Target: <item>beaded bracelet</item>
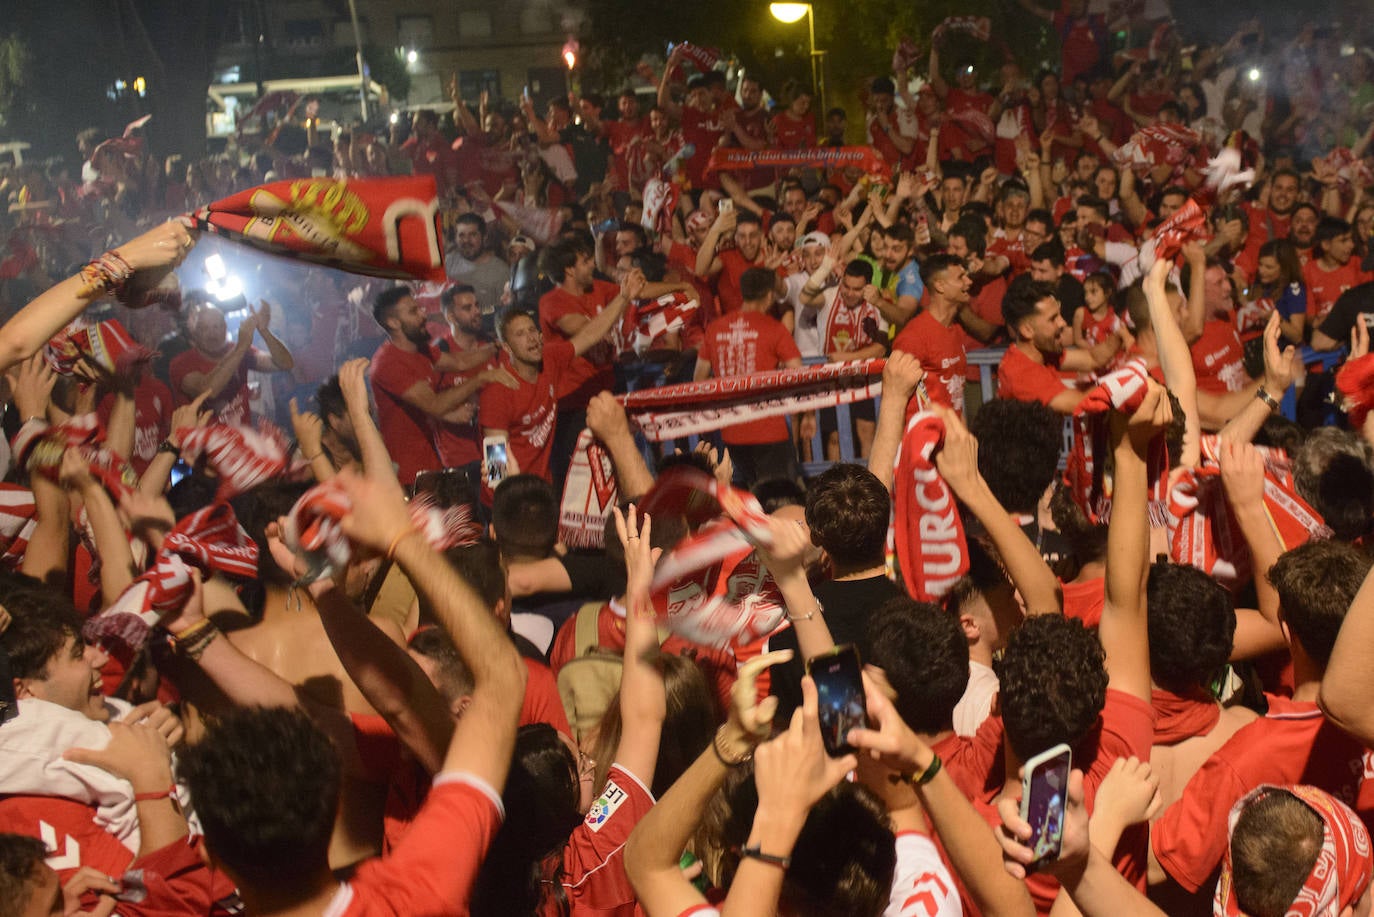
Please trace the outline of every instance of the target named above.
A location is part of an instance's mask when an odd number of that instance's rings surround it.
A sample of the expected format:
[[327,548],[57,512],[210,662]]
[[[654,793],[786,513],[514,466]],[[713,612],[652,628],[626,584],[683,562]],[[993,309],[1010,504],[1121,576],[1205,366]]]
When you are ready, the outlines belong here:
[[79,274],[84,283],[83,294],[90,296],[109,294],[117,296],[122,294],[127,283],[134,273],[132,266],[120,255],[115,251],[109,251],[87,264]]

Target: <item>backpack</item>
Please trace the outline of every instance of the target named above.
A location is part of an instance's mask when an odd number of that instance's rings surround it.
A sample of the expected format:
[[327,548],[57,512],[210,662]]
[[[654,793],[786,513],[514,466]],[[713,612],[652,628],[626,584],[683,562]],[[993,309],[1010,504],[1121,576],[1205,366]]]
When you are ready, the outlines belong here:
[[575,739],[580,745],[587,734],[595,728],[619,690],[624,662],[620,654],[600,646],[598,627],[602,602],[587,602],[574,615],[575,655],[559,671],[556,678],[558,691]]

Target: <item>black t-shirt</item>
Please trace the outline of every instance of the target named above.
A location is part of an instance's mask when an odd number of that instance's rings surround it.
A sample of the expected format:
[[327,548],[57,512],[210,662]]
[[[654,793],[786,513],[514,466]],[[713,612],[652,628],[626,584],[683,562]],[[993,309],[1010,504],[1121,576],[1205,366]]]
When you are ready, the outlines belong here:
[[[861,660],[866,660],[869,654],[867,623],[872,612],[887,601],[904,596],[900,588],[885,576],[881,575],[858,580],[828,581],[817,585],[814,591],[836,645],[853,644],[857,646]],[[774,721],[786,723],[791,711],[801,704],[800,682],[805,673],[805,660],[801,658],[795,631],[789,627],[769,639],[768,651],[791,649],[794,655],[790,662],[770,668],[770,693],[779,698],[779,711]]]
[[1057,298],[1059,299],[1061,307],[1061,313],[1065,319],[1066,323],[1072,326],[1074,316],[1078,308],[1085,305],[1084,289],[1082,283],[1066,271],[1060,277],[1056,285]]
[[1331,308],[1327,316],[1318,328],[1321,333],[1333,339],[1339,344],[1349,342],[1351,331],[1359,314],[1364,313],[1374,313],[1374,280],[1353,287],[1341,294]]

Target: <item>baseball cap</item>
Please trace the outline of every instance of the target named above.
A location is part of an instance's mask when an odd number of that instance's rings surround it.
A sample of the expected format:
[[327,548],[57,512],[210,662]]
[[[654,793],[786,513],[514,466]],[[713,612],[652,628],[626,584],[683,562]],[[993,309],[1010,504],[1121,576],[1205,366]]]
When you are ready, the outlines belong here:
[[824,247],[828,247],[831,241],[828,235],[819,231],[813,231],[800,238],[796,243],[795,248],[800,249],[812,245],[818,245]]

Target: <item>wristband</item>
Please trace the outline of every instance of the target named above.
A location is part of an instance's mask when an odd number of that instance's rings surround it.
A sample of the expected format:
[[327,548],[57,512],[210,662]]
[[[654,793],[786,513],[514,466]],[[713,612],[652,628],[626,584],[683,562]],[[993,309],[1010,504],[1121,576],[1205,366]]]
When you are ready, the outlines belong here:
[[209,618],[201,618],[203,619],[177,633],[168,632],[170,640],[174,648],[193,641],[207,631],[215,626]]
[[395,554],[401,542],[408,536],[414,534],[418,534],[415,529],[407,528],[395,536],[391,541],[386,551],[385,556],[386,560],[390,562],[395,561]]
[[778,856],[764,853],[759,845],[738,848],[741,857],[755,860],[785,870],[789,868],[792,862],[790,856]]
[[924,786],[931,782],[942,769],[942,760],[937,754],[932,757],[931,762],[922,773],[911,772],[900,774],[903,781],[914,786]]
[[175,785],[171,785],[166,789],[160,791],[135,794],[134,798],[135,802],[153,801],[170,798],[174,797],[176,790]]
[[722,753],[719,742],[724,726],[721,726],[716,732],[711,744],[714,753],[720,763],[727,768],[733,768],[741,766],[751,760],[753,756],[753,751],[746,752],[742,757],[734,760],[730,760]]
[[1272,413],[1279,413],[1281,409],[1280,403],[1261,386],[1256,390],[1256,398],[1266,404]]
[[157,448],[157,452],[171,454],[177,458],[181,458],[181,450],[180,446],[174,443],[169,439],[164,439]]

